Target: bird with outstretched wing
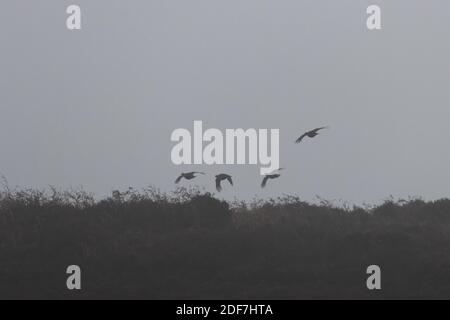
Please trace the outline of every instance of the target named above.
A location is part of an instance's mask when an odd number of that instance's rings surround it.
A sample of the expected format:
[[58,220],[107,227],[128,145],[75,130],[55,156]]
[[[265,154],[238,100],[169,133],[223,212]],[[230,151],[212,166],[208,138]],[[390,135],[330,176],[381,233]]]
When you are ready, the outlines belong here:
[[176,184],[178,184],[183,178],[187,180],[191,180],[197,177],[197,173],[198,174],[206,175],[205,174],[204,172],[190,172],[186,173],[182,173],[175,181]]
[[296,141],[296,143],[300,143],[306,137],[313,138],[317,136],[321,130],[329,128],[330,127],[324,126],[326,127],[320,127],[309,131],[304,133],[304,134],[299,137]]
[[278,174],[268,174],[270,175],[265,175],[261,184],[261,187],[264,188],[266,186],[269,179],[275,179],[280,177],[282,175]]
[[228,181],[232,186],[233,184],[232,178],[230,175],[226,174],[220,174],[215,176],[215,180],[216,188],[218,192],[221,192],[222,190],[221,182],[224,180],[228,180]]

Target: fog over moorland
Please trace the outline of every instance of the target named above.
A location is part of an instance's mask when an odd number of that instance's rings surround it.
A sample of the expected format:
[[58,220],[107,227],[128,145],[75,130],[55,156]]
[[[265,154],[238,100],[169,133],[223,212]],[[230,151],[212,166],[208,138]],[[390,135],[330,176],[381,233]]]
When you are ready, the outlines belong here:
[[[2,42],[0,85],[0,170],[12,186],[42,188],[53,186],[64,189],[82,186],[100,198],[108,197],[114,189],[125,190],[131,186],[137,189],[152,185],[164,191],[175,190],[174,180],[183,171],[204,171],[207,175],[182,186],[198,185],[214,193],[214,174],[227,173],[233,176],[236,186],[224,189],[220,196],[227,200],[277,197],[284,194],[298,195],[303,199],[315,202],[316,196],[356,203],[378,203],[392,195],[395,199],[416,196],[431,200],[448,197],[450,152],[447,147],[450,134],[448,102],[450,98],[449,64],[450,46],[448,40],[450,3],[443,1],[376,1],[382,9],[383,29],[373,32],[366,29],[366,8],[373,1],[308,1],[286,0],[211,1],[203,0],[181,1],[77,1],[83,11],[83,29],[72,32],[65,28],[67,2],[41,1],[37,2],[5,0],[0,15],[0,35]],[[263,128],[280,130],[280,165],[287,168],[281,177],[262,190],[258,165],[206,166],[175,166],[171,161],[171,133],[178,128],[192,129],[194,120],[202,120],[206,129]],[[312,140],[296,146],[295,139],[307,130],[326,125],[331,129]]]

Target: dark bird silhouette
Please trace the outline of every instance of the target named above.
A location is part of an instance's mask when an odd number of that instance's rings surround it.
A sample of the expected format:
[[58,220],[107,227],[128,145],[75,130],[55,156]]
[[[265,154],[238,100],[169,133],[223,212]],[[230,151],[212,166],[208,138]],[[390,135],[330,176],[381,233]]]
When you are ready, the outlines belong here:
[[266,185],[269,179],[275,179],[280,177],[282,175],[278,174],[268,174],[270,175],[265,175],[261,184],[261,186],[263,189]]
[[218,174],[220,175],[216,175],[215,178],[216,188],[218,192],[222,191],[221,182],[224,180],[228,180],[231,185],[233,185],[232,177],[230,175],[224,174]]
[[186,173],[182,173],[176,180],[175,183],[178,184],[183,178],[187,180],[191,180],[197,177],[197,174],[201,174],[203,175],[206,173],[200,172],[190,172]]
[[329,127],[321,127],[313,130],[309,131],[305,133],[296,140],[296,143],[300,143],[305,137],[313,138],[317,136],[319,133],[319,131],[325,129]]

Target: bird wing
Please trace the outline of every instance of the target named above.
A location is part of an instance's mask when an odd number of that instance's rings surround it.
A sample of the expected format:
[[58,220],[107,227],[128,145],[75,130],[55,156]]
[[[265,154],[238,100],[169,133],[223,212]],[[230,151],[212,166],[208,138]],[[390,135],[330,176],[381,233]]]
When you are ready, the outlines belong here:
[[261,186],[263,189],[266,185],[269,178],[270,177],[266,176],[263,178],[262,184],[261,182]]
[[233,184],[232,177],[230,176],[228,176],[227,179],[232,186]]
[[175,181],[176,184],[178,184],[181,180],[183,177],[183,175],[180,175]]
[[296,143],[300,143],[307,135],[307,133],[304,133],[303,135],[299,137],[296,141]]
[[221,184],[221,180],[217,178],[216,177],[215,183],[216,181],[216,188],[218,192],[221,192],[222,190]]
[[317,128],[311,131],[312,132],[316,133],[321,130],[328,128],[329,127],[321,127]]

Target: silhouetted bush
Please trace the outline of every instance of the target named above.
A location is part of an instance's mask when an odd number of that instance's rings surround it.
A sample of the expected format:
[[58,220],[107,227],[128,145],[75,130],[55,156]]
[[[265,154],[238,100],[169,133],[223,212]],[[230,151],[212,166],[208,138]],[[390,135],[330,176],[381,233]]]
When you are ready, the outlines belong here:
[[[446,199],[430,202],[414,199],[407,201],[388,200],[384,204],[371,208],[336,206],[324,200],[317,204],[311,204],[291,196],[271,200],[229,204],[197,190],[178,189],[174,194],[165,194],[150,188],[139,192],[131,188],[124,192],[114,191],[111,197],[98,201],[90,194],[81,190],[62,191],[12,190],[6,188],[0,195],[0,298],[215,298],[262,298],[450,298],[450,200]],[[83,291],[71,293],[65,289],[66,267],[73,264],[80,265],[83,271]],[[366,267],[372,264],[381,265],[383,273],[383,291],[370,293],[366,287]]]

